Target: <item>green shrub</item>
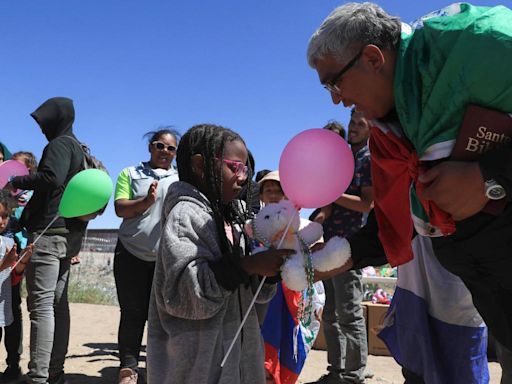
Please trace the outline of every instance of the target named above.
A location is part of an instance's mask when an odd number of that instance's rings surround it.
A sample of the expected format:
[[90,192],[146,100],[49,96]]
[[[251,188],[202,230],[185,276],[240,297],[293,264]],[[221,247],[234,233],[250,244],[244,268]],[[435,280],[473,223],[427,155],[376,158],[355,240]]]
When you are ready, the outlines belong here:
[[105,305],[117,305],[117,298],[109,290],[98,287],[89,286],[85,285],[81,282],[70,282],[68,289],[68,298],[69,302],[76,303],[102,304]]
[[[101,305],[118,305],[117,297],[114,290],[112,288],[108,287],[91,286],[83,281],[77,281],[72,278],[69,283],[68,290],[68,298],[69,302],[74,303],[103,304]],[[27,298],[26,284],[25,279],[22,280],[21,295],[23,298]]]

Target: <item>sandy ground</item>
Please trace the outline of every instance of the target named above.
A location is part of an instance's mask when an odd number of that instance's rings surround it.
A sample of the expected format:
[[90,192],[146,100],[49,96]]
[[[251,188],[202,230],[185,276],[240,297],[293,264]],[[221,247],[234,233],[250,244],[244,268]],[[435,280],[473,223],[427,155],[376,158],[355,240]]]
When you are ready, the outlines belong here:
[[[117,330],[119,319],[119,307],[84,304],[71,304],[71,335],[68,356],[66,362],[66,373],[69,384],[99,384],[116,383],[118,367],[117,348]],[[391,357],[369,356],[368,368],[376,375],[371,379],[367,380],[367,384],[397,384],[403,382],[399,367]],[[316,379],[325,373],[326,361],[326,351],[311,351],[298,383],[306,383]],[[25,303],[23,303],[24,332],[26,336],[24,340],[24,351],[22,357],[22,369],[26,370],[28,359],[29,323]],[[497,363],[490,363],[491,384],[499,384],[501,369]],[[2,364],[5,359],[5,350],[1,347],[0,358]],[[3,372],[3,363],[0,368]],[[144,352],[141,358],[144,359]],[[144,366],[144,362],[140,364]]]

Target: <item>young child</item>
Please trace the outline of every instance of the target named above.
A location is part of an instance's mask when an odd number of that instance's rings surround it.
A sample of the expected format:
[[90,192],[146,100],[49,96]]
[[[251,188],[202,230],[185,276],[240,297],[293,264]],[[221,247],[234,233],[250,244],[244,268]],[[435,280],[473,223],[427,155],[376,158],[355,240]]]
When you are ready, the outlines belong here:
[[[319,281],[314,284],[313,305],[315,315],[310,322],[304,321],[299,317],[299,305],[301,293],[290,290],[284,283],[278,283],[277,292],[269,303],[261,329],[265,345],[265,368],[267,372],[267,383],[291,384],[296,383],[306,360],[308,352],[312,347],[320,328],[320,320],[325,300],[323,283]],[[261,202],[265,205],[279,202],[286,198],[280,182],[279,171],[275,170],[268,173],[258,181]],[[308,221],[301,219],[301,227],[307,225]]]
[[[16,199],[17,205],[10,218],[9,224],[5,236],[9,237],[13,237],[16,243],[20,249],[24,249],[27,245],[28,239],[28,235],[24,229],[19,227],[18,222],[25,207],[33,194],[33,190],[18,190],[14,198]],[[31,175],[37,171],[37,161],[33,153],[29,152],[21,151],[13,154],[12,156],[12,160],[17,160],[25,165]]]
[[[22,351],[22,321],[21,298],[21,282],[23,274],[12,276],[10,291],[11,291],[12,323],[5,327],[5,334],[4,343],[7,354],[6,362],[7,366],[5,370],[0,376],[0,384],[15,382],[21,378],[21,370],[19,364]],[[25,190],[21,190],[14,196],[15,200],[15,209],[12,211],[7,228],[3,233],[0,230],[0,234],[14,241],[21,254],[27,246],[28,240],[25,229],[19,228],[18,222],[24,208],[32,196],[33,191]],[[12,159],[22,162],[28,169],[30,173],[34,173],[37,168],[37,162],[35,156],[30,152],[17,152],[12,155]]]
[[[182,138],[177,151],[177,163],[180,181],[171,184],[164,203],[162,236],[156,266],[149,315],[147,356],[148,382],[161,384],[204,383],[237,384],[266,382],[263,364],[264,355],[256,312],[253,308],[223,368],[221,363],[247,310],[259,281],[259,276],[273,276],[277,274],[284,258],[294,252],[289,250],[270,250],[253,256],[247,253],[245,236],[241,236],[241,224],[245,221],[247,209],[234,201],[251,172],[247,166],[247,151],[245,143],[237,133],[223,127],[205,124],[192,127]],[[258,297],[258,301],[269,301],[276,287],[266,283]]]
[[[10,214],[15,204],[13,199],[8,192],[4,190],[0,190],[0,259],[0,273],[3,277],[3,272],[11,266],[16,260],[16,251],[13,240],[3,236],[2,235],[6,230],[8,226]],[[0,295],[3,296],[4,292],[0,290]],[[10,287],[6,288],[10,290]]]
[[[16,262],[17,255],[16,253],[17,247],[13,239],[1,235],[7,227],[11,211],[15,205],[14,200],[6,190],[0,190],[0,257],[2,258],[0,276],[0,327],[8,327],[13,321],[13,308],[16,304],[12,302],[11,286],[17,285],[21,280],[27,263],[31,255],[32,246],[29,246],[23,257],[12,271],[10,267]],[[21,371],[19,365],[19,356],[14,366],[18,371],[17,379],[21,379]],[[1,383],[9,382],[2,374]],[[8,368],[12,366],[8,356],[7,362]],[[0,339],[3,334],[0,328]]]

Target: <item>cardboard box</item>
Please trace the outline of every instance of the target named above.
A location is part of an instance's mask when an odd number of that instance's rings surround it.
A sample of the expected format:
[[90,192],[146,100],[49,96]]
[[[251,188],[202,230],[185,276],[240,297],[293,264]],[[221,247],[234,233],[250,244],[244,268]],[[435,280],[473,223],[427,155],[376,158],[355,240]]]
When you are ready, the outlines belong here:
[[[318,350],[327,350],[327,346],[324,331],[323,323],[321,322],[319,333],[313,345],[313,349]],[[367,325],[367,309],[366,305],[362,305],[364,320],[365,318],[365,322]]]
[[318,350],[327,350],[326,340],[325,339],[324,330],[322,322],[321,321],[320,329],[316,339],[313,345],[313,349]]
[[382,328],[383,321],[387,311],[390,305],[378,304],[374,304],[370,302],[363,302],[367,309],[367,324],[368,346],[368,353],[372,355],[391,356],[389,351],[384,343],[377,335]]

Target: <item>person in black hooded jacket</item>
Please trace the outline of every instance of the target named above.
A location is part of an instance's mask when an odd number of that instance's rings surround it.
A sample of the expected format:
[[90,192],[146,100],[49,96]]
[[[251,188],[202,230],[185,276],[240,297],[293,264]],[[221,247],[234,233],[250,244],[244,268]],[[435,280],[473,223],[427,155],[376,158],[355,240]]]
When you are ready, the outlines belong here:
[[70,258],[78,249],[70,249],[68,240],[76,237],[77,231],[85,231],[85,223],[58,217],[58,208],[65,188],[70,179],[81,170],[84,156],[73,133],[74,111],[73,100],[62,97],[55,97],[47,100],[31,115],[38,124],[49,142],[43,151],[37,172],[31,175],[15,177],[9,182],[13,188],[35,190],[22,215],[21,224],[27,229],[31,241],[49,227],[35,244],[34,252],[26,271],[26,276],[28,296],[27,300],[31,323],[30,344],[30,359],[28,377],[28,383],[64,384],[64,362],[69,340],[69,310],[67,292],[70,264]]

